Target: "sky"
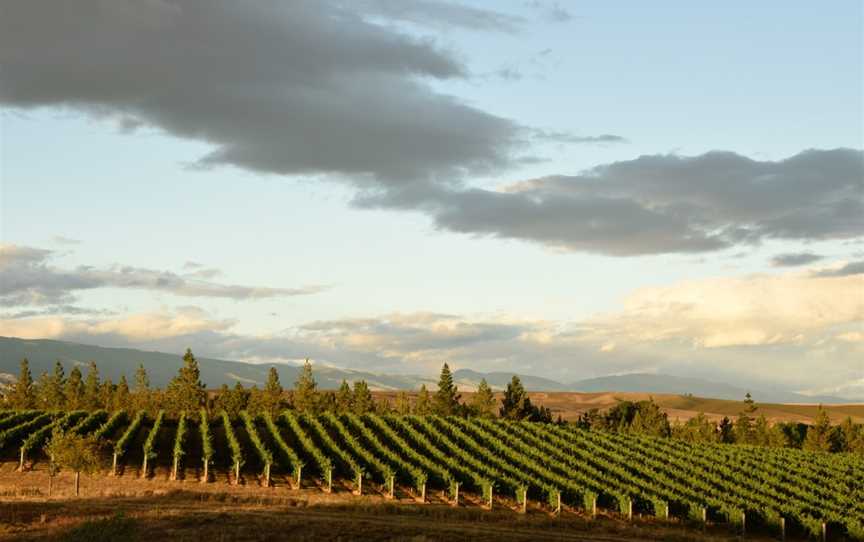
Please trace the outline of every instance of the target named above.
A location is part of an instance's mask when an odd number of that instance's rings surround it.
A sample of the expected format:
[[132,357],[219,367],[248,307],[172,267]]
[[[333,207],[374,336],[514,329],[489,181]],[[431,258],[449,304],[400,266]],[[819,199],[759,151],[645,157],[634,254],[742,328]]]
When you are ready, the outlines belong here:
[[294,361],[309,357],[316,363],[381,372],[433,374],[445,361],[458,368],[535,374],[567,382],[595,376],[642,372],[704,377],[740,385],[864,398],[864,202],[862,10],[860,2],[730,2],[717,6],[688,2],[453,2],[374,0],[273,2],[87,0],[66,6],[43,0],[8,0],[0,26],[0,335],[180,352],[188,346],[201,355],[254,362]]

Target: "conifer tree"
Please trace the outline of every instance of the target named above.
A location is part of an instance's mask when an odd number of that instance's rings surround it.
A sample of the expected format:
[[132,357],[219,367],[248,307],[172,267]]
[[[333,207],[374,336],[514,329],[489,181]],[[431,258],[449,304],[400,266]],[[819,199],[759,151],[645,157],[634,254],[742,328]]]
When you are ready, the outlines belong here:
[[344,378],[336,394],[335,401],[335,408],[338,413],[347,413],[353,411],[353,395],[350,386]]
[[283,388],[280,382],[278,371],[275,367],[270,367],[267,380],[263,392],[261,410],[265,411],[274,417],[281,409],[283,394]]
[[317,384],[314,378],[310,361],[307,358],[295,384],[293,398],[294,408],[299,411],[313,413],[317,411]]
[[129,410],[131,406],[130,390],[128,384],[125,374],[122,375],[114,393],[113,402],[113,410]]
[[438,415],[446,416],[459,414],[461,405],[459,401],[460,397],[456,386],[454,383],[448,364],[444,363],[442,367],[438,384],[438,390],[433,399],[433,412]]
[[531,416],[533,409],[531,402],[518,376],[514,375],[508,384],[502,400],[502,405],[499,410],[499,414],[502,418],[516,420],[523,420],[527,419]]
[[410,414],[411,410],[411,404],[408,395],[405,391],[400,391],[397,395],[395,400],[394,407],[395,412],[400,415],[406,415]]
[[84,389],[83,376],[78,366],[74,366],[67,379],[64,388],[64,392],[66,403],[66,408],[70,410],[76,410],[85,408],[84,401]]
[[717,429],[719,442],[724,443],[733,443],[735,440],[734,429],[734,425],[728,417],[724,416],[721,420],[719,424]]
[[66,408],[66,404],[64,392],[64,387],[66,382],[64,369],[61,362],[57,361],[52,375],[48,376],[46,380],[43,392],[43,408],[51,410],[62,410]]
[[31,372],[29,366],[29,360],[24,357],[20,363],[19,376],[9,396],[9,402],[11,407],[17,409],[31,409],[36,407],[36,392]]
[[95,410],[103,406],[101,395],[101,386],[98,368],[95,362],[91,361],[89,364],[87,377],[84,386],[84,407],[89,410]]
[[834,451],[835,445],[833,431],[827,411],[820,404],[818,412],[813,424],[808,427],[803,446],[803,450],[813,451],[830,452]]
[[736,420],[734,428],[734,438],[736,443],[741,444],[753,444],[755,439],[753,425],[754,421],[753,414],[756,412],[757,408],[752,398],[751,394],[747,392],[744,403],[745,407]]
[[143,364],[140,364],[135,374],[135,385],[132,396],[132,406],[135,411],[146,410],[150,407],[151,394],[149,377]]
[[491,388],[484,377],[479,384],[476,392],[471,399],[470,408],[473,415],[478,417],[489,418],[494,417],[494,410],[497,403]]
[[420,388],[414,410],[415,414],[423,416],[431,414],[432,410],[431,397],[424,383]]
[[172,379],[166,391],[166,398],[171,409],[175,412],[187,411],[195,412],[205,405],[206,399],[205,385],[200,380],[200,371],[197,360],[189,348],[183,356],[183,365],[179,370],[177,376]]
[[116,391],[116,387],[113,383],[112,379],[110,377],[101,382],[99,388],[97,402],[97,408],[109,410],[113,408],[115,391]]
[[854,424],[852,418],[847,416],[841,424],[839,428],[840,436],[841,451],[852,453],[864,454],[864,431],[862,431],[862,426]]
[[374,411],[375,407],[374,399],[368,386],[365,380],[354,381],[353,399],[352,402],[352,411],[356,414],[361,415]]

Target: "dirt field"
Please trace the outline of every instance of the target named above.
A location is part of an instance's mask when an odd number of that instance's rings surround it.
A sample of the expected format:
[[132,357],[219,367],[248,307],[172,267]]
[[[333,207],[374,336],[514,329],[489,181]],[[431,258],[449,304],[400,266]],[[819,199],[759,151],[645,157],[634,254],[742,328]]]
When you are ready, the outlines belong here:
[[662,524],[650,519],[637,519],[632,522],[602,516],[594,521],[569,508],[557,517],[533,502],[526,515],[517,513],[515,503],[496,499],[496,510],[486,510],[469,494],[459,507],[451,507],[441,495],[432,494],[428,504],[417,504],[408,493],[398,492],[395,500],[387,500],[379,490],[358,498],[346,486],[337,486],[331,495],[310,484],[298,490],[278,479],[275,487],[264,488],[254,480],[246,480],[244,485],[232,486],[223,482],[202,484],[190,477],[186,481],[168,482],[166,470],[158,470],[152,478],[143,481],[132,468],[118,478],[103,474],[82,477],[82,497],[75,499],[70,473],[56,477],[52,497],[47,497],[48,477],[43,465],[37,463],[32,471],[18,473],[13,463],[0,464],[0,540],[177,540],[181,541],[350,540],[467,540],[543,540],[616,542],[626,540],[715,541],[739,539],[721,525],[710,527],[706,533],[677,523]]

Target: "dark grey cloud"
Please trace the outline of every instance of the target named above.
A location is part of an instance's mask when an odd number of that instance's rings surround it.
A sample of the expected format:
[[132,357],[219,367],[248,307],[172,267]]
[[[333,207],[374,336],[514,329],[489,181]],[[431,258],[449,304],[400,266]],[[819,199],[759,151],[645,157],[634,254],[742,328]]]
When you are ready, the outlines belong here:
[[102,269],[86,266],[80,266],[73,269],[63,269],[51,264],[52,251],[13,245],[0,245],[0,301],[5,307],[24,306],[68,305],[73,302],[77,291],[104,288],[140,289],[167,293],[179,296],[225,298],[240,300],[257,299],[315,294],[325,290],[324,286],[315,285],[297,288],[274,288],[215,283],[202,278],[201,272],[182,275],[168,271],[117,265]]
[[823,259],[824,256],[808,252],[801,252],[799,253],[787,253],[774,256],[771,261],[772,266],[777,267],[790,267],[806,265]]
[[849,262],[839,268],[821,270],[814,273],[813,276],[822,278],[829,277],[840,277],[864,274],[864,261],[858,261],[856,262]]
[[647,254],[707,252],[742,245],[752,245],[769,239],[808,241],[855,238],[864,235],[864,152],[851,149],[809,150],[779,161],[758,161],[730,152],[710,152],[699,156],[651,155],[595,167],[575,176],[553,176],[515,183],[502,192],[478,189],[459,190],[434,186],[416,186],[384,192],[362,194],[357,200],[358,206],[419,210],[431,216],[438,229],[468,234],[525,240],[563,249],[623,256]]
[[0,104],[21,109],[45,106],[64,107],[115,120],[123,126],[153,126],[178,137],[207,142],[214,148],[197,162],[201,166],[231,165],[258,172],[282,174],[329,174],[360,184],[399,184],[436,181],[446,183],[470,173],[487,173],[511,165],[513,150],[525,144],[522,127],[434,91],[427,81],[470,76],[457,54],[437,46],[433,40],[416,38],[376,19],[423,21],[493,30],[510,29],[518,20],[490,11],[416,0],[406,2],[311,0],[240,3],[230,0],[139,1],[126,0],[59,3],[47,0],[14,0],[4,3],[0,27]]

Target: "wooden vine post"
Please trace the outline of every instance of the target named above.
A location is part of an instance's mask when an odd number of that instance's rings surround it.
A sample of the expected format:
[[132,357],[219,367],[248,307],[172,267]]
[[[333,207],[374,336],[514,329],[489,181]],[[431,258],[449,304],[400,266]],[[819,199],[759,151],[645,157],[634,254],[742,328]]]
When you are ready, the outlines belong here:
[[557,517],[561,515],[562,507],[562,503],[561,492],[557,490],[556,499],[556,506],[554,512],[554,513]]
[[627,499],[627,517],[628,521],[632,521],[633,519],[633,500],[630,496]]
[[523,487],[519,490],[521,494],[521,505],[519,511],[522,515],[527,513],[527,487]]
[[451,504],[452,506],[457,507],[459,506],[460,488],[460,483],[458,482],[454,482],[453,487],[454,485],[454,496],[453,500]]
[[240,483],[240,463],[239,461],[235,461],[234,470],[234,476],[233,485],[239,485]]
[[206,458],[202,460],[203,462],[203,476],[201,482],[202,483],[207,483],[209,480],[209,462]]
[[596,519],[597,515],[597,497],[595,494],[592,498],[591,511],[591,515],[592,519]]
[[[295,478],[294,483],[295,489],[301,489],[302,477],[302,466],[298,465],[295,470]],[[329,484],[330,473],[329,475],[329,471],[327,477]],[[327,492],[330,492],[328,484]]]
[[785,541],[786,539],[786,524],[785,517],[780,516],[779,523],[780,535],[781,541]]
[[147,476],[148,462],[148,453],[145,452],[142,465],[142,469],[141,478],[146,480]]
[[270,487],[270,473],[271,467],[270,463],[266,463],[264,469],[264,487]]
[[395,498],[395,475],[391,475],[388,479],[388,491],[387,498],[391,500]]
[[362,472],[358,471],[356,474],[356,488],[354,492],[355,495],[362,495],[362,478],[363,480]]
[[117,463],[118,455],[116,451],[113,454],[112,468],[111,475],[112,476],[116,476],[117,472]]
[[487,509],[491,511],[493,508],[493,494],[494,490],[492,486],[490,484],[489,489],[488,500]]
[[[327,469],[326,480],[327,484],[326,491],[328,493],[332,493],[332,468],[328,468],[330,469]],[[298,483],[299,481],[299,469],[298,471]],[[299,482],[298,484],[298,489],[299,487]]]

